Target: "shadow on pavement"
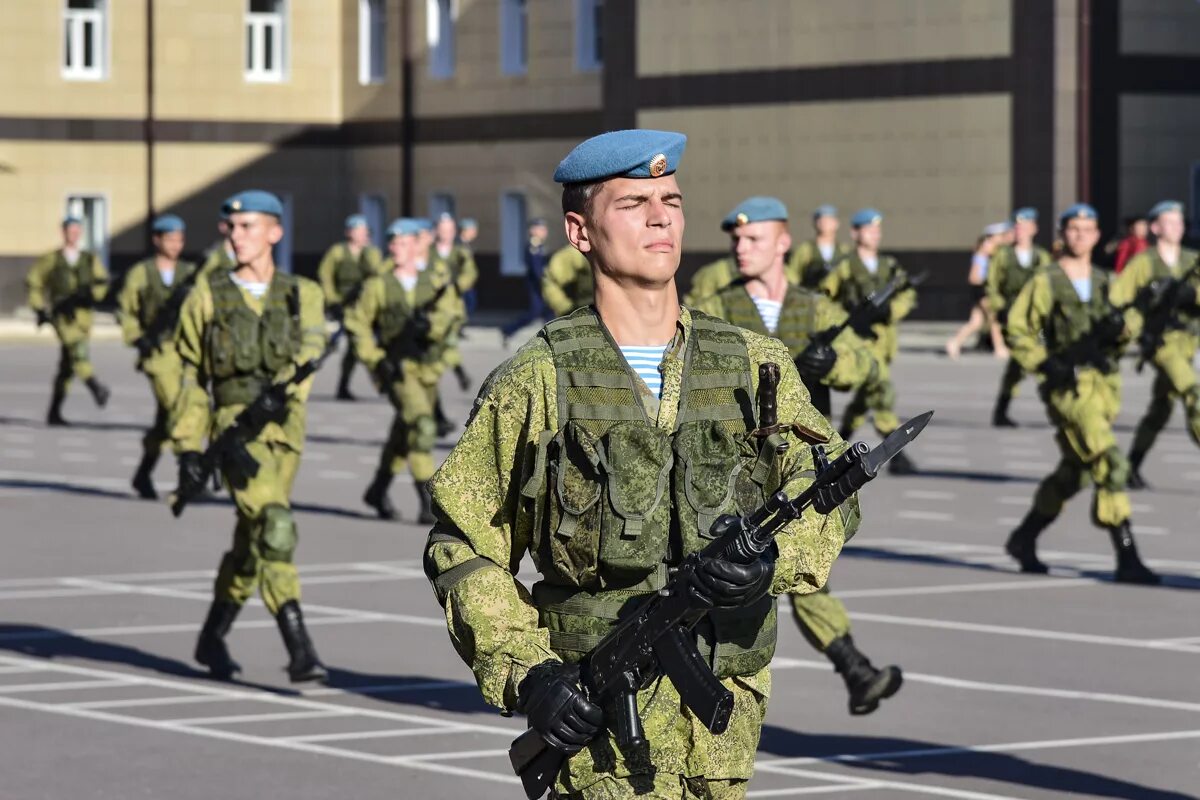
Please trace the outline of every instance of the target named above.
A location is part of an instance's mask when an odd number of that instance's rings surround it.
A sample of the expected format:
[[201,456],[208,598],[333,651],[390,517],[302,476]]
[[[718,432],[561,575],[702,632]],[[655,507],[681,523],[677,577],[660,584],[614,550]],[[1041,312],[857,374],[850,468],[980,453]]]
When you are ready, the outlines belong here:
[[964,752],[956,746],[889,737],[858,736],[800,733],[769,724],[764,727],[758,751],[788,758],[799,757],[818,759],[822,766],[834,764],[863,771],[884,772],[897,777],[938,775],[989,780],[1076,796],[1146,800],[1194,800],[1193,796],[1169,790],[1160,790],[1128,782],[1121,779],[1067,767],[1041,764],[1010,753],[990,752]]
[[[0,650],[22,655],[50,660],[62,658],[79,659],[130,666],[176,677],[207,679],[209,673],[184,662],[145,651],[135,647],[92,639],[64,630],[32,624],[4,623],[0,625]],[[197,620],[197,633],[200,627],[200,620]]]
[[325,685],[351,694],[355,694],[390,703],[416,706],[455,713],[498,715],[498,710],[484,702],[476,683],[424,676],[364,673],[328,665],[328,678]]
[[0,416],[0,426],[11,426],[49,430],[60,432],[69,432],[73,430],[96,431],[123,431],[143,433],[149,428],[152,420],[148,420],[146,424],[139,424],[115,422],[75,421],[66,426],[58,427],[47,426],[43,419],[6,416]]

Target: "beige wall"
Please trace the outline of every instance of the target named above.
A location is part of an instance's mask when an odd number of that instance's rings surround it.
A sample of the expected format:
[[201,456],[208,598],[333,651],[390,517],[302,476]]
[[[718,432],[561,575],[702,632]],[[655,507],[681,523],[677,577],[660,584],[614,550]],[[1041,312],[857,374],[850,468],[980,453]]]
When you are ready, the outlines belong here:
[[458,0],[458,18],[456,30],[456,68],[453,77],[441,80],[430,77],[427,54],[425,0],[411,0],[413,8],[413,54],[415,66],[415,108],[418,116],[470,115],[541,110],[595,109],[600,106],[601,79],[599,72],[580,72],[575,69],[574,34],[574,3],[569,0],[529,0],[529,54],[528,73],[523,76],[506,76],[501,71],[498,0]]
[[400,44],[402,0],[387,0],[385,8],[386,18],[385,51],[386,69],[384,82],[378,84],[362,85],[359,80],[359,0],[338,0],[341,4],[341,52],[343,114],[346,119],[367,119],[397,117],[401,113],[400,80],[402,57]]
[[[1048,216],[1078,201],[1078,127],[1077,122],[1079,97],[1078,86],[1078,0],[1055,0],[1055,88],[1054,151],[1053,209],[1042,209],[1041,213]],[[1025,202],[1020,198],[1014,198],[1014,203],[1019,205]]]
[[1137,95],[1125,95],[1120,100],[1121,135],[1120,162],[1120,213],[1124,215],[1145,212],[1157,201],[1168,198],[1188,202],[1191,166],[1200,162],[1200,97],[1184,97]]
[[739,200],[754,194],[777,195],[787,203],[800,230],[806,231],[810,210],[822,202],[838,205],[844,221],[857,207],[876,206],[886,215],[886,247],[937,249],[970,247],[982,226],[1010,215],[1010,100],[1006,95],[977,97],[704,109],[639,113],[639,126],[685,131],[690,139],[679,176],[690,224],[685,246],[691,250],[718,250],[726,245],[718,223]]
[[639,72],[646,75],[743,70],[814,65],[1008,55],[1011,49],[1010,0],[841,0],[837,2],[782,0],[656,0],[638,3],[637,39]]
[[1121,0],[1120,39],[1120,50],[1124,53],[1171,55],[1200,55],[1200,4],[1189,0]]

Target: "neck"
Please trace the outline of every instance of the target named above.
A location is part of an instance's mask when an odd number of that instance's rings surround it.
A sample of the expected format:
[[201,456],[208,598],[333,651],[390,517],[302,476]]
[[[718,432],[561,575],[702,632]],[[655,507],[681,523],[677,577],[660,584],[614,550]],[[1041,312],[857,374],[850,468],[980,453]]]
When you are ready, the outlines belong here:
[[415,276],[418,272],[417,267],[415,262],[394,262],[393,269],[393,273],[396,277]]
[[271,254],[268,249],[264,254],[247,263],[238,265],[236,273],[242,280],[266,283],[270,282],[275,271],[275,267]]
[[878,254],[877,249],[870,248],[860,245],[857,248],[857,253],[860,259],[865,260],[877,258]]
[[172,258],[164,254],[158,253],[155,257],[155,264],[157,269],[161,271],[166,270],[174,270],[177,264],[178,260],[177,258]]
[[663,286],[650,286],[619,284],[596,271],[594,304],[600,317],[618,345],[630,346],[667,344],[674,337],[680,313],[680,308],[675,283],[671,281]]
[[1171,243],[1160,239],[1156,244],[1156,248],[1163,261],[1169,264],[1174,264],[1178,259],[1181,247],[1180,243]]
[[1082,254],[1065,254],[1059,259],[1059,263],[1063,270],[1072,278],[1081,278],[1090,276],[1092,270],[1091,255],[1090,251]]
[[357,256],[364,248],[364,246],[350,242],[347,242],[346,246],[349,252],[353,255]]
[[829,245],[835,244],[836,240],[836,234],[825,234],[817,233],[815,240],[818,244]]
[[1032,239],[1027,239],[1025,240],[1017,240],[1014,245],[1015,248],[1021,250],[1031,250],[1033,246],[1033,242]]
[[755,278],[747,279],[745,286],[747,293],[754,297],[759,297],[778,302],[782,302],[788,287],[787,277],[784,271],[782,259],[778,261],[764,274]]

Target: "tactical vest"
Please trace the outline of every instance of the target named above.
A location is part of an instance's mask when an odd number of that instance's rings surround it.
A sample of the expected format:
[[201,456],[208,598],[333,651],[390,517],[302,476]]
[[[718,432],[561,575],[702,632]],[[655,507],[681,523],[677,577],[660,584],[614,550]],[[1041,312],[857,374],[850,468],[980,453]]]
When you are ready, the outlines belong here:
[[213,271],[207,278],[213,296],[213,318],[208,330],[208,351],[210,356],[214,400],[217,406],[242,405],[252,402],[286,365],[293,363],[301,344],[299,279],[277,269],[262,300],[263,314],[259,315],[247,304],[241,290],[233,281],[228,271]]
[[360,252],[358,258],[352,255],[347,244],[338,244],[338,257],[335,263],[333,273],[333,280],[338,296],[344,299],[352,296],[359,288],[364,281],[373,274],[367,259],[367,255],[369,246],[365,246]]
[[795,277],[800,286],[810,289],[816,289],[827,275],[832,271],[834,267],[847,257],[848,253],[843,244],[835,243],[831,259],[827,261],[824,257],[816,240],[811,240],[802,246],[809,248],[811,256],[806,264],[801,265]]
[[74,266],[69,264],[60,250],[55,252],[55,264],[48,277],[47,282],[51,304],[55,303],[77,292],[90,292],[94,280],[93,269],[93,252],[81,251]]
[[743,284],[739,283],[722,292],[720,296],[726,319],[730,324],[781,340],[794,358],[807,346],[811,335],[816,330],[818,298],[812,293],[790,285],[784,297],[777,329],[773,332],[768,330],[752,298],[745,289]]
[[1049,255],[1043,248],[1034,246],[1032,250],[1032,260],[1029,267],[1023,267],[1018,260],[1015,247],[1009,245],[1001,248],[996,254],[996,263],[990,268],[1000,268],[1002,273],[999,285],[1000,293],[1010,305],[1024,286],[1036,273],[1039,267],[1048,266],[1051,262]]
[[873,275],[857,255],[847,256],[850,260],[850,278],[842,283],[839,289],[839,301],[846,309],[853,309],[862,303],[868,296],[886,286],[893,274],[899,267],[895,258],[885,255],[877,255],[878,265]]
[[[375,321],[375,333],[377,340],[384,349],[391,353],[395,339],[408,334],[406,329],[416,310],[431,301],[440,287],[435,288],[430,273],[431,267],[420,273],[416,285],[411,293],[407,292],[397,277],[391,271],[382,277],[384,288],[384,301]],[[425,363],[435,363],[441,359],[445,349],[441,342],[422,341],[411,343],[416,349],[412,352],[406,352],[403,356]]]
[[[1180,249],[1177,266],[1174,270],[1165,263],[1156,248],[1150,248],[1149,254],[1152,268],[1150,278],[1151,282],[1171,280],[1179,278],[1190,269],[1197,259],[1198,255],[1196,251],[1184,248]],[[1170,315],[1167,325],[1167,330],[1185,330],[1195,334],[1200,333],[1200,320],[1194,314],[1175,311]],[[1190,282],[1199,287],[1194,277]]]
[[151,326],[177,286],[188,279],[197,266],[190,262],[177,261],[172,286],[165,285],[152,257],[136,265],[146,272],[146,281],[139,293],[139,323],[144,330]]
[[[1092,291],[1090,300],[1086,303],[1081,300],[1071,280],[1059,266],[1053,265],[1044,269],[1049,277],[1053,302],[1051,311],[1045,325],[1045,338],[1048,350],[1058,352],[1091,335],[1093,326],[1113,309],[1108,299],[1108,273],[1095,268],[1091,271]],[[1105,354],[1103,362],[1091,365],[1107,373],[1115,372],[1117,368],[1116,354]]]
[[[750,398],[750,362],[741,332],[721,320],[694,312],[684,362],[678,417],[673,432],[654,426],[638,397],[638,379],[591,308],[584,308],[548,324],[541,333],[554,355],[559,430],[544,432],[537,443],[537,457],[522,484],[522,496],[535,503],[530,545],[543,578],[532,590],[541,625],[549,629],[552,648],[567,661],[575,662],[592,649],[622,614],[665,584],[668,567],[705,546],[711,524],[722,513],[737,513],[760,504],[779,484],[776,445],[759,447],[747,436],[755,426]],[[749,608],[711,612],[696,629],[701,649],[720,676],[754,673],[768,664],[774,651],[776,631],[775,600],[767,596]]]

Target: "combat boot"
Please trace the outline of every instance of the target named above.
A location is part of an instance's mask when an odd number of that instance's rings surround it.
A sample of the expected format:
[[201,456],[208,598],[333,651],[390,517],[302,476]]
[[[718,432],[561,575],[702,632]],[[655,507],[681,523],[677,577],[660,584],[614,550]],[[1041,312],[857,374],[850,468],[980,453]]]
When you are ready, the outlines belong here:
[[62,406],[65,400],[65,391],[56,388],[52,396],[46,419],[46,426],[64,427],[71,425],[62,415]]
[[903,679],[902,672],[898,666],[890,665],[882,669],[876,669],[865,655],[856,649],[851,636],[848,634],[831,642],[824,653],[844,679],[849,695],[849,710],[852,715],[866,715],[877,709],[881,700],[893,696],[901,687]]
[[441,398],[438,396],[434,409],[434,413],[436,428],[436,434],[438,438],[445,437],[454,431],[455,425],[448,419],[443,410]]
[[454,367],[454,372],[459,384],[460,390],[466,393],[471,387],[471,378],[461,364]]
[[339,379],[336,395],[336,399],[340,401],[356,401],[356,397],[350,390],[349,385],[351,380],[353,363],[352,362],[349,370],[343,366]]
[[103,408],[107,405],[111,392],[109,388],[93,376],[86,379],[85,384],[91,393],[95,402],[98,407]]
[[432,510],[432,494],[426,482],[419,481],[415,484],[419,498],[420,508],[417,523],[424,525],[431,525],[436,523],[437,519]]
[[1118,582],[1145,585],[1157,585],[1161,583],[1161,578],[1144,565],[1139,556],[1133,536],[1130,522],[1127,520],[1123,523],[1108,528],[1117,558],[1114,580]]
[[326,679],[327,671],[317,655],[304,623],[300,606],[297,600],[290,600],[281,606],[276,616],[277,622],[290,660],[286,670],[292,683]]
[[991,423],[993,427],[1000,428],[1016,428],[1020,426],[1009,416],[1008,411],[1012,398],[1002,395],[997,398],[992,417]]
[[211,676],[215,679],[225,681],[231,680],[234,674],[241,672],[241,666],[231,658],[225,639],[242,606],[226,600],[214,600],[210,608],[197,643],[194,658],[200,664],[209,668]]
[[152,472],[158,460],[158,454],[145,453],[131,482],[132,487],[140,498],[154,501],[158,496],[152,478]]
[[890,475],[913,475],[918,473],[918,469],[913,461],[902,451],[895,454],[889,462],[888,467]]
[[1056,517],[1042,514],[1035,509],[1031,509],[1016,529],[1012,531],[1005,545],[1006,552],[1018,562],[1021,572],[1036,574],[1047,574],[1048,568],[1036,555],[1036,538]]
[[1141,473],[1140,469],[1145,458],[1146,453],[1141,453],[1131,452],[1129,457],[1130,473],[1127,482],[1127,488],[1134,491],[1150,489],[1150,486]]
[[363,502],[374,509],[381,520],[396,520],[398,515],[389,498],[388,491],[393,476],[389,471],[378,470],[371,484],[366,491],[363,497]]

